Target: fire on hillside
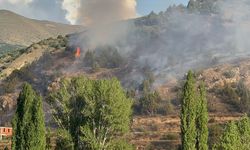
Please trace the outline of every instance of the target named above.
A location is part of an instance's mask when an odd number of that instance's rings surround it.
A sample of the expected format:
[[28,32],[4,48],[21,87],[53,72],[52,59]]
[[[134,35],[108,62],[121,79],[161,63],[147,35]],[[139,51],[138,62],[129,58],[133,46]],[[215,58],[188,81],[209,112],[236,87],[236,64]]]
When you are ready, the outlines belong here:
[[75,53],[75,58],[79,58],[81,55],[81,48],[79,47],[77,47]]

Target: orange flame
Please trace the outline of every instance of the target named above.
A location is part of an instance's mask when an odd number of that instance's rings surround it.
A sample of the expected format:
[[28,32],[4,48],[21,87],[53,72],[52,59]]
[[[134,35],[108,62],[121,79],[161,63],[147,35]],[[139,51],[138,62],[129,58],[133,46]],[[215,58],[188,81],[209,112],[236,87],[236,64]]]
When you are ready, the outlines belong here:
[[80,47],[77,47],[75,54],[76,59],[77,58],[80,57],[81,53],[81,51]]

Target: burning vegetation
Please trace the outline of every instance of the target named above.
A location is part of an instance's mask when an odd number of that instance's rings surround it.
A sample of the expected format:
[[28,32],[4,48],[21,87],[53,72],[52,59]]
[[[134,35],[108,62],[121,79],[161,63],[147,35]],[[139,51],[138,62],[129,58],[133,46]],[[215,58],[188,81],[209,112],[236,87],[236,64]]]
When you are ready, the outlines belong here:
[[75,53],[75,58],[79,58],[81,55],[81,48],[79,47],[77,47]]

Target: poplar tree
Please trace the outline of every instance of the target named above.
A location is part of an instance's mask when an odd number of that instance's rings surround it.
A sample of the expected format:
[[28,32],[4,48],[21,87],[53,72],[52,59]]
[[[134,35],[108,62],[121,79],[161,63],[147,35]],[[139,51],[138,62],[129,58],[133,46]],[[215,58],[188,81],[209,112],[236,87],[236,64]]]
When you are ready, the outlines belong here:
[[199,88],[199,100],[197,108],[197,119],[196,123],[197,133],[197,150],[207,150],[208,148],[208,113],[207,106],[206,93],[204,83],[202,83]]
[[183,93],[183,97],[181,101],[181,116],[180,114],[181,122],[181,127],[182,149],[185,150],[195,150],[196,148],[196,104],[195,99],[196,101],[195,88],[195,82],[192,71],[189,71],[187,76],[187,80],[184,86]]
[[17,109],[12,122],[13,131],[12,144],[12,149],[15,150],[44,150],[45,148],[45,140],[46,142],[45,135],[45,129],[44,118],[42,108],[42,101],[41,97],[37,95],[30,85],[26,83],[27,84],[24,84],[23,88],[17,100]]

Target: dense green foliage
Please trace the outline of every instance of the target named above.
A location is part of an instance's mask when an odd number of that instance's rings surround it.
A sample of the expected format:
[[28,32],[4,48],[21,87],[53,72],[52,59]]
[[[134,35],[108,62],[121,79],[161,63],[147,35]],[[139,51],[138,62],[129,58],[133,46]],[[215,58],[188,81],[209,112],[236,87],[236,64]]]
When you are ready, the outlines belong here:
[[228,124],[227,125],[220,139],[219,143],[216,144],[213,149],[220,150],[245,150],[249,149],[250,145],[249,146],[250,140],[250,119],[245,115],[241,120],[237,121],[233,121]]
[[195,150],[196,148],[196,106],[197,108],[196,103],[195,86],[195,81],[193,75],[193,74],[190,70],[187,76],[187,80],[184,86],[183,93],[183,97],[181,103],[181,116],[180,114],[181,121],[182,149],[185,150]]
[[114,140],[118,140],[125,133],[129,131],[130,118],[131,114],[131,107],[132,103],[130,99],[127,98],[120,84],[116,79],[108,80],[90,80],[86,78],[82,77],[77,77],[70,80],[64,80],[61,84],[60,89],[51,94],[49,99],[54,109],[54,116],[60,128],[62,128],[68,131],[72,137],[74,144],[75,149],[84,149],[99,150],[106,149],[111,146],[115,146],[113,144]]
[[206,94],[205,87],[203,83],[200,86],[197,91],[193,73],[190,70],[188,73],[186,82],[183,89],[183,96],[181,102],[181,116],[180,114],[181,122],[181,127],[182,149],[184,150],[207,150],[208,148],[208,112],[207,107]]
[[215,149],[222,150],[238,150],[242,149],[240,147],[241,142],[240,141],[240,135],[236,124],[234,123],[236,122],[232,122],[228,124],[221,138],[221,140],[219,144],[215,146],[214,150]]
[[25,84],[17,100],[17,109],[12,122],[13,130],[12,149],[17,150],[27,150],[25,149],[34,150],[44,150],[46,145],[45,129],[44,116],[42,108],[42,100],[40,96],[38,96],[29,84]]
[[197,140],[197,150],[207,150],[208,148],[208,113],[207,106],[206,93],[204,84],[202,83],[200,87],[199,88],[200,93],[199,97],[200,99],[198,103],[197,112],[196,120]]

